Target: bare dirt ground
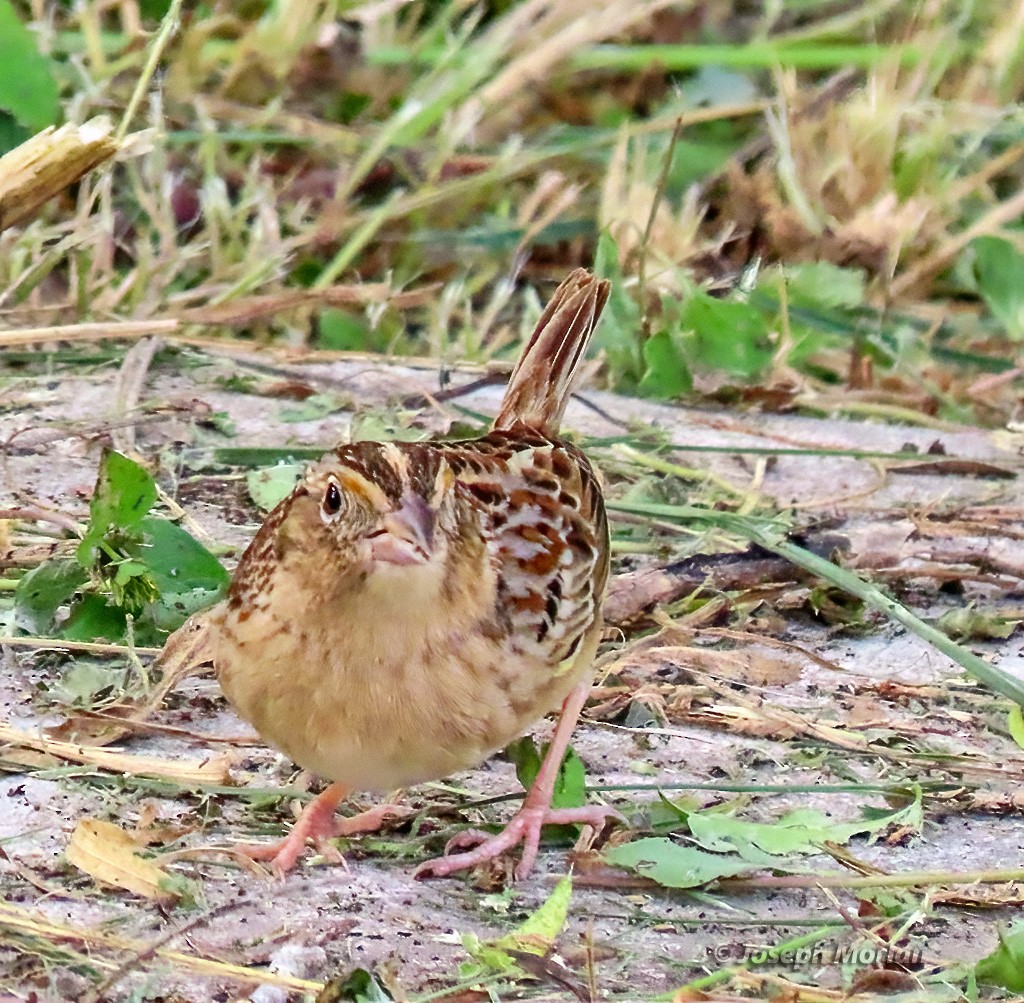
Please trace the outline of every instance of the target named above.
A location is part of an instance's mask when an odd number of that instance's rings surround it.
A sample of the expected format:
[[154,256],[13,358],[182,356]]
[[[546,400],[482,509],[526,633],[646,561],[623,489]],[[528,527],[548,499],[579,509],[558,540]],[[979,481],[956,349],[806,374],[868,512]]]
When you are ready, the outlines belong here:
[[[413,881],[415,862],[440,850],[454,823],[497,819],[510,805],[472,806],[479,799],[517,792],[514,771],[501,757],[468,774],[406,793],[418,824],[350,843],[346,868],[311,859],[281,883],[246,870],[215,848],[280,834],[288,802],[257,803],[245,792],[288,785],[294,772],[230,713],[211,678],[188,679],[143,730],[118,744],[126,754],[158,758],[175,769],[210,761],[226,769],[223,790],[140,777],[37,755],[31,766],[18,742],[0,747],[0,875],[0,982],[11,999],[260,1000],[315,998],[319,986],[359,968],[373,970],[395,998],[426,999],[462,982],[466,934],[493,939],[513,929],[548,896],[568,864],[569,844],[546,846],[537,873],[509,892],[479,889],[465,879]],[[962,872],[1024,868],[1024,829],[1018,797],[1024,754],[1006,732],[1006,703],[967,680],[957,666],[915,637],[880,620],[859,636],[778,608],[769,592],[751,615],[765,637],[735,642],[733,649],[768,667],[764,679],[710,680],[692,674],[670,648],[640,656],[629,680],[649,698],[621,702],[621,713],[602,713],[600,693],[574,740],[592,785],[633,785],[633,791],[600,793],[644,828],[644,808],[695,783],[698,804],[721,803],[731,785],[935,782],[946,793],[926,799],[923,829],[849,843],[856,860],[892,872]],[[676,443],[722,449],[676,459],[814,514],[848,542],[849,562],[900,586],[905,599],[929,617],[969,603],[1010,616],[1022,601],[1021,493],[1015,444],[984,431],[666,407],[589,392],[602,415],[578,402],[570,407],[566,427],[595,436],[620,435],[624,424],[657,425]],[[0,404],[0,438],[8,443],[3,504],[44,504],[83,519],[104,441],[162,461],[161,486],[217,542],[241,548],[259,522],[239,472],[216,464],[213,450],[228,446],[327,445],[346,436],[351,409],[312,421],[281,423],[285,400],[226,388],[217,379],[241,373],[272,384],[292,380],[347,397],[356,411],[438,390],[436,372],[353,361],[302,363],[190,350],[173,358],[158,356],[129,394],[119,365],[7,368]],[[651,999],[735,961],[749,945],[775,945],[827,923],[840,924],[833,943],[850,941],[861,898],[845,889],[717,886],[690,892],[639,886],[595,887],[604,872],[585,856],[579,863],[568,922],[556,945],[560,961],[492,989],[499,997]],[[159,851],[182,851],[167,869],[189,880],[195,902],[174,907],[98,884],[62,857],[76,824],[89,817],[147,834]],[[1017,915],[1019,885],[919,887],[911,938],[923,949],[924,966],[979,959],[996,947],[998,926]],[[82,657],[5,644],[0,689],[0,722],[33,735],[62,717],[61,681]],[[759,468],[750,447],[926,451],[938,441],[948,456],[995,465],[1010,477],[973,476],[950,468],[902,474],[878,460],[782,454]],[[742,815],[770,820],[789,807],[815,807],[836,817],[856,817],[861,806],[888,807],[879,793],[811,793],[752,793]],[[752,966],[748,990],[767,993],[779,977],[833,989],[849,984],[855,970],[820,959],[802,967]],[[1019,676],[1024,669],[1019,632],[1002,642],[971,642],[971,647]],[[462,406],[493,414],[501,389],[491,386],[458,400]],[[423,422],[444,429],[449,409],[426,409]],[[927,999],[958,998],[958,989],[930,983]],[[625,563],[620,571],[668,563],[658,554]],[[825,853],[802,861],[820,872],[838,870]],[[220,412],[235,424],[230,438],[209,420]],[[940,569],[955,570],[956,588],[940,589]],[[659,706],[676,708],[665,717],[628,713]],[[468,986],[449,998],[486,999]],[[606,663],[624,643],[611,639]],[[616,585],[628,602],[629,577]]]

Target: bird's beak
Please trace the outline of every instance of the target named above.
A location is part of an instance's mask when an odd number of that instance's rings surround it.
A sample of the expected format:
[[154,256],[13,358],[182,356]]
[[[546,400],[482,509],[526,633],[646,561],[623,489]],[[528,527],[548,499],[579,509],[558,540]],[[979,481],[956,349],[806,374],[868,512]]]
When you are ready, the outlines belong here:
[[407,492],[402,498],[399,507],[385,517],[379,529],[369,537],[372,560],[400,566],[426,563],[433,554],[436,514],[418,493]]

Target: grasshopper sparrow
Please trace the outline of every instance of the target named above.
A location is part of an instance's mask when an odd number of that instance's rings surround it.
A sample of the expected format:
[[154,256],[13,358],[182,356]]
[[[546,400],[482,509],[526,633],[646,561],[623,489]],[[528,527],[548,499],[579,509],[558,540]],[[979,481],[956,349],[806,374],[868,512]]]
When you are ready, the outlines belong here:
[[387,807],[354,819],[335,819],[335,807],[351,790],[388,791],[474,767],[561,704],[560,720],[542,768],[518,813],[502,833],[492,838],[470,833],[458,841],[460,851],[422,865],[417,876],[450,874],[524,843],[517,877],[530,872],[544,823],[602,823],[611,812],[598,806],[554,810],[549,807],[555,776],[589,688],[590,670],[601,630],[601,603],[608,573],[608,533],[600,484],[583,452],[557,435],[568,396],[608,293],[608,284],[579,269],[559,286],[516,365],[491,433],[471,441],[400,443],[359,442],[339,447],[309,468],[295,490],[271,512],[243,556],[211,638],[214,662],[224,691],[241,716],[294,761],[334,782],[309,806],[282,843],[250,852],[272,859],[279,874],[292,867],[306,844],[378,824]]

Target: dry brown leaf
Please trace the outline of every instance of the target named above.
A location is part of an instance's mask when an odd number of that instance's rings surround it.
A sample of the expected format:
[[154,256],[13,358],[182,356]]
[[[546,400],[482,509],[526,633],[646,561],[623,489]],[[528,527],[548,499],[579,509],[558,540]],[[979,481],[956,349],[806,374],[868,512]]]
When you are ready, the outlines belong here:
[[888,713],[884,705],[880,705],[877,699],[869,696],[853,697],[849,704],[849,708],[844,718],[845,727],[852,730],[858,730],[876,728],[885,728],[896,731],[900,730],[901,722]]
[[898,993],[908,993],[923,989],[920,982],[910,973],[889,969],[868,968],[858,971],[854,977],[850,990],[851,996],[860,993],[869,993],[883,995],[892,995]]
[[177,900],[177,894],[162,886],[168,877],[167,873],[153,860],[143,858],[138,854],[139,844],[131,835],[112,823],[88,818],[80,821],[74,831],[65,854],[68,861],[82,870],[95,880],[165,904],[170,904]]
[[34,770],[52,769],[61,765],[61,760],[55,756],[29,749],[21,749],[8,746],[2,750],[0,757],[4,762],[25,767]]
[[1024,813],[1024,792],[1006,791],[1000,792],[978,791],[971,792],[969,810],[997,814]]
[[197,826],[161,824],[162,808],[156,800],[148,799],[140,803],[139,816],[131,835],[139,847],[147,847],[169,843],[197,830]]
[[999,909],[1011,906],[1020,907],[1024,902],[1024,887],[1015,883],[1009,884],[979,885],[969,887],[958,887],[933,889],[930,898],[933,903],[962,908]]
[[754,648],[722,650],[703,647],[674,646],[651,649],[650,653],[675,662],[681,666],[735,682],[740,682],[756,686],[780,686],[796,681],[800,677],[802,669],[797,660]]
[[749,708],[720,705],[716,705],[686,716],[697,723],[712,721],[737,734],[754,737],[771,737],[783,741],[792,738],[801,733],[801,729],[788,722],[781,721],[767,714],[761,714]]
[[727,684],[721,684],[709,676],[705,676],[708,687],[730,703],[709,706],[707,710],[684,716],[683,720],[717,719],[738,733],[784,739],[798,734],[807,735],[844,749],[860,751],[868,747],[868,740],[860,735],[820,722],[810,720],[799,714],[780,707],[771,707],[734,690]]
[[689,580],[680,585],[678,578],[668,574],[663,568],[657,567],[631,572],[616,576],[611,579],[604,603],[604,619],[607,624],[627,625],[632,621],[641,617],[647,609],[677,597],[678,592],[691,591],[702,583]]

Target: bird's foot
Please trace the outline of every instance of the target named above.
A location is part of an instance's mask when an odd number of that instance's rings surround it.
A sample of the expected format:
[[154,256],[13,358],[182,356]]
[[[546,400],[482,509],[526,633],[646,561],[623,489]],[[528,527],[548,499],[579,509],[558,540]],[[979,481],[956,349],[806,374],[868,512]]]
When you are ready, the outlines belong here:
[[285,838],[271,844],[241,845],[234,850],[255,861],[269,861],[276,876],[282,878],[294,868],[310,840],[316,850],[331,863],[345,865],[344,858],[331,843],[333,839],[375,832],[389,819],[405,817],[411,813],[411,809],[390,803],[382,804],[353,816],[338,818],[335,814],[339,802],[347,792],[332,784],[304,809]]
[[610,820],[625,821],[622,815],[611,807],[594,805],[575,808],[553,808],[530,804],[529,796],[518,812],[500,833],[493,836],[478,830],[469,830],[453,838],[446,847],[444,856],[426,862],[418,867],[414,874],[416,878],[443,877],[460,870],[469,869],[499,856],[518,844],[523,843],[522,856],[515,870],[515,879],[522,880],[529,874],[536,860],[543,825],[572,824],[588,825],[598,831]]

